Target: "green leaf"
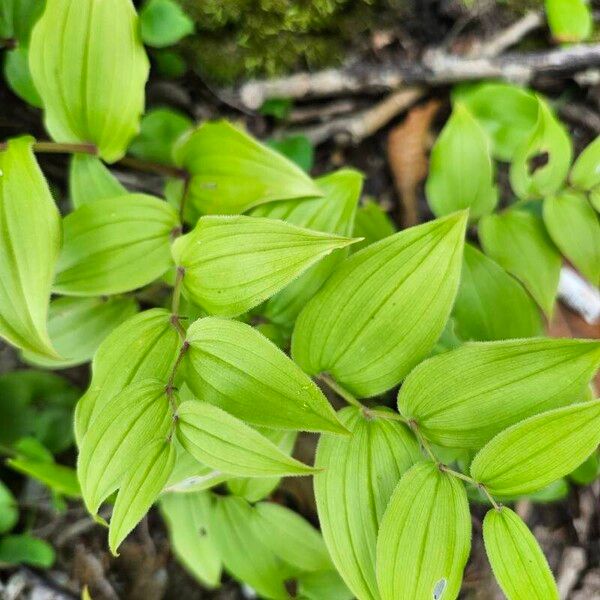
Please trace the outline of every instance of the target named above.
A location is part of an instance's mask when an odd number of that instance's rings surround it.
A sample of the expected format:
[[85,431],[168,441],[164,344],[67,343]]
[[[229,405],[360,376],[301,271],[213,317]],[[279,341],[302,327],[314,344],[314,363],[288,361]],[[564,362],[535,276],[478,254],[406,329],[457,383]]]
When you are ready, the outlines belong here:
[[20,46],[10,51],[6,52],[4,67],[4,75],[9,86],[16,95],[31,105],[37,108],[42,108],[42,101],[33,83],[29,69],[28,58],[28,51],[26,47]]
[[[230,492],[244,498],[250,502],[257,502],[269,496],[279,485],[281,478],[277,477],[268,477],[264,478],[232,478],[227,481],[227,486]],[[281,451],[287,455],[291,454],[293,450],[297,436],[297,432],[292,431],[265,429],[267,428],[259,428],[260,433],[265,437],[272,441]]]
[[201,217],[192,232],[177,239],[173,245],[173,256],[178,266],[185,268],[183,286],[188,298],[211,314],[231,317],[240,315],[272,296],[291,282],[310,267],[335,250],[353,243],[353,239],[297,227],[279,220],[244,216],[216,217]]
[[16,500],[7,486],[0,480],[0,533],[5,533],[11,530],[16,525],[19,516],[18,505]]
[[325,598],[328,600],[351,600],[355,597],[348,589],[339,575],[335,570],[330,570],[300,574],[297,580],[298,588],[298,597],[304,600],[322,600]]
[[84,204],[127,194],[127,190],[116,178],[102,162],[99,158],[88,154],[74,154],[71,160],[69,174],[69,184],[70,198],[74,208],[78,208]]
[[53,300],[50,304],[48,319],[48,332],[53,345],[64,359],[57,360],[49,359],[31,352],[23,351],[23,359],[32,364],[49,368],[61,368],[81,364],[90,360],[104,339],[119,325],[138,312],[138,305],[134,299],[125,297],[99,298],[84,298],[64,297]]
[[545,199],[543,205],[543,219],[551,238],[564,255],[594,286],[600,286],[600,221],[597,214],[584,195],[580,193],[568,191],[564,191],[559,194]]
[[262,105],[259,110],[260,115],[275,117],[274,118],[280,120],[285,120],[292,110],[294,105],[293,100],[286,98],[268,98]]
[[460,590],[463,571],[469,555],[471,542],[471,520],[467,498],[463,484],[457,479],[441,471],[436,464],[429,462],[416,465],[404,474],[394,491],[381,522],[377,544],[377,580],[382,600],[442,598],[452,600],[456,598]]
[[152,55],[156,71],[160,76],[173,79],[183,77],[188,70],[188,66],[183,56],[179,52],[170,50],[153,50]]
[[402,474],[421,458],[418,444],[406,426],[396,421],[365,416],[357,407],[346,407],[340,413],[341,422],[353,433],[351,437],[323,435],[319,441],[315,465],[325,470],[314,477],[315,495],[322,533],[333,562],[345,582],[355,595],[362,600],[375,600],[379,598],[375,574],[375,548],[380,522],[390,497]]
[[296,323],[292,341],[292,354],[297,363],[310,375],[328,372],[340,384],[356,395],[365,397],[379,394],[399,383],[413,367],[429,353],[443,329],[449,316],[459,282],[464,232],[468,215],[463,212],[400,232],[351,255],[332,275],[302,311]]
[[110,522],[109,533],[109,547],[112,553],[116,556],[118,547],[129,533],[148,511],[159,495],[167,481],[174,467],[175,453],[173,445],[167,439],[156,439],[150,443],[140,446],[135,461],[121,483]]
[[560,408],[531,417],[501,432],[483,447],[475,457],[470,468],[472,477],[485,486],[490,493],[510,495],[529,493],[540,489],[557,479],[568,474],[583,462],[600,443],[600,399]]
[[553,37],[557,41],[563,43],[571,43],[584,41],[591,36],[593,29],[593,19],[591,9],[586,0],[545,0],[545,9],[549,26]]
[[344,433],[345,429],[340,424],[333,410],[322,392],[296,364],[271,342],[250,326],[240,322],[210,317],[198,320],[190,326],[187,332],[187,340],[190,345],[184,360],[186,382],[197,398],[216,404],[229,413],[252,424],[275,428]]
[[33,139],[28,136],[9,140],[7,149],[0,152],[0,228],[3,233],[0,237],[0,270],[2,274],[2,285],[0,289],[0,335],[15,346],[51,357],[58,357],[48,336],[46,322],[52,282],[60,245],[60,227],[59,214],[43,175],[32,152]]
[[453,312],[457,333],[462,339],[487,340],[494,340],[529,337],[541,334],[543,329],[541,315],[535,303],[519,282],[511,276],[498,264],[471,245],[465,244],[464,255],[460,284]]
[[584,149],[576,160],[571,171],[569,178],[571,184],[576,188],[588,192],[600,184],[600,136],[599,136]]
[[203,214],[237,214],[263,203],[272,201],[323,196],[321,190],[299,167],[276,151],[261,144],[253,138],[225,121],[206,123],[180,139],[174,149],[174,157],[177,165],[186,168],[192,175],[189,187],[189,200]]
[[600,458],[597,451],[594,451],[590,456],[573,471],[569,475],[569,479],[579,485],[590,485],[597,479],[600,472]]
[[459,85],[453,92],[453,101],[463,103],[479,123],[486,131],[492,141],[492,153],[495,158],[505,161],[511,161],[517,149],[523,142],[536,124],[538,109],[538,103],[534,94],[529,91],[515,85],[498,82],[481,82],[483,83]]
[[597,212],[600,212],[600,186],[598,186],[598,187],[591,191],[589,197],[591,203]]
[[64,243],[58,262],[54,291],[63,294],[81,296],[91,296],[127,292],[143,286],[163,275],[172,264],[170,253],[170,240],[173,233],[179,226],[177,213],[169,204],[154,197],[141,194],[129,194],[121,196],[109,198],[82,205],[63,220]]
[[321,535],[317,530],[298,514],[281,505],[269,502],[260,502],[255,506],[254,517],[257,521],[258,529],[264,532],[264,539],[267,546],[281,559],[292,567],[301,571],[319,571],[334,568]]
[[486,133],[463,104],[457,102],[449,119],[440,134],[431,152],[429,172],[426,184],[426,194],[429,205],[436,216],[443,216],[461,209],[470,209],[470,218],[476,220],[483,215],[491,212],[497,204],[498,192],[494,182],[494,169],[490,153],[490,144]]
[[309,174],[314,164],[314,147],[308,138],[303,135],[294,135],[285,137],[281,139],[268,141],[267,145],[285,156],[299,166],[303,170]]
[[139,22],[132,3],[128,0],[46,0],[46,9],[33,30],[29,51],[29,63],[33,81],[43,101],[45,126],[53,139],[58,142],[75,143],[79,142],[96,144],[101,158],[108,162],[114,162],[123,156],[130,141],[138,131],[140,116],[144,109],[145,94],[144,89],[149,70],[149,63],[139,36]]
[[71,468],[63,465],[25,458],[21,457],[13,458],[7,460],[7,465],[16,471],[39,481],[57,493],[73,498],[77,498],[81,497],[81,490],[77,478],[76,472]]
[[169,537],[173,552],[181,564],[202,584],[211,588],[217,587],[221,577],[221,560],[213,539],[212,520],[213,502],[208,492],[196,493],[171,493],[162,495],[159,502],[160,510],[169,530]]
[[[253,210],[253,216],[264,217],[283,220],[298,226],[348,237],[353,232],[356,207],[361,192],[363,176],[358,172],[350,169],[343,169],[316,180],[324,194],[323,198],[285,201],[262,205]],[[320,261],[288,285],[268,301],[262,312],[270,321],[291,326],[306,303],[319,289],[348,253],[347,249],[341,249]]]
[[515,277],[520,280],[548,317],[552,314],[561,269],[561,257],[547,233],[541,218],[532,213],[516,209],[512,209],[503,213],[484,217],[479,224],[479,238],[485,252],[489,256]]
[[112,332],[99,346],[92,363],[92,378],[88,389],[77,405],[75,423],[75,432],[80,444],[93,417],[103,411],[109,401],[131,383],[153,377],[166,381],[176,359],[180,343],[179,335],[171,323],[171,313],[162,309],[151,309],[142,312],[126,321]]
[[27,535],[11,535],[0,538],[0,563],[12,565],[25,564],[39,568],[49,568],[54,564],[55,558],[55,554],[53,548],[46,541]]
[[[127,386],[120,393],[113,397],[91,422],[90,426],[81,443],[77,469],[84,501],[90,513],[94,515],[103,501],[119,487],[129,472],[142,469],[140,454],[156,440],[165,440],[172,426],[173,419],[165,390],[165,383],[158,380],[148,379]],[[158,450],[153,451],[156,459]]]
[[129,149],[130,153],[139,158],[164,164],[173,164],[172,150],[175,143],[182,134],[193,127],[193,122],[185,115],[170,108],[158,108],[149,111],[143,116],[139,135],[133,141]]
[[177,3],[172,0],[146,0],[140,12],[140,22],[142,39],[146,45],[160,48],[173,45],[194,31],[194,23]]
[[545,557],[537,541],[520,517],[506,506],[499,509],[492,509],[486,514],[483,524],[483,533],[486,552],[495,577],[508,600],[559,600],[559,592]]
[[217,407],[203,401],[187,401],[178,407],[177,433],[178,439],[184,448],[198,460],[206,465],[229,474],[254,477],[312,474],[314,469],[286,455],[272,442],[240,420]]
[[364,247],[394,234],[397,230],[393,222],[388,215],[378,203],[372,200],[367,200],[356,210],[355,225],[353,235],[358,238],[364,238],[363,242],[353,245],[352,250],[355,252]]
[[582,400],[590,381],[600,366],[600,342],[582,340],[538,338],[467,344],[455,350],[437,356],[422,363],[409,374],[398,395],[398,406],[402,415],[417,422],[420,432],[436,444],[460,448],[479,448],[505,428],[533,415]]
[[541,198],[555,193],[562,187],[570,167],[572,156],[572,146],[570,137],[564,126],[553,113],[545,101],[538,97],[538,112],[536,124],[528,136],[516,150],[510,168],[510,183],[517,196],[522,199]]
[[288,569],[266,544],[263,531],[258,528],[252,507],[243,499],[233,496],[217,496],[215,505],[211,530],[217,548],[226,569],[232,576],[250,586],[261,596],[275,600],[288,600],[289,596],[283,583],[288,577]]
[[0,38],[9,39],[13,38],[17,40],[20,46],[27,46],[32,28],[44,8],[45,0],[4,0],[0,5]]

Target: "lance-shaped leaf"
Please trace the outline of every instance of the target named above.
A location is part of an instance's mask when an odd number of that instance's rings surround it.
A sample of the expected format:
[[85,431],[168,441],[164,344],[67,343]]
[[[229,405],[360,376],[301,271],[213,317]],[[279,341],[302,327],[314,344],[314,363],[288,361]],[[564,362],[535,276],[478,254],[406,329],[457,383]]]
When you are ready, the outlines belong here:
[[490,153],[490,144],[486,133],[466,107],[458,102],[454,107],[452,114],[440,134],[431,152],[429,172],[426,184],[426,192],[429,205],[436,216],[443,216],[468,207],[470,218],[475,220],[493,210],[498,200],[498,192],[494,182],[494,169]]
[[283,506],[270,502],[260,502],[255,507],[255,517],[259,530],[263,531],[265,542],[278,557],[293,567],[302,571],[319,571],[333,569],[332,563],[322,537],[318,531],[297,513]]
[[108,169],[99,158],[86,154],[74,154],[71,160],[69,175],[69,185],[70,199],[75,209],[84,204],[104,199],[127,194],[127,190],[123,186]]
[[516,85],[498,82],[481,82],[483,83],[461,85],[453,90],[453,101],[457,101],[465,105],[491,138],[493,155],[500,160],[510,161],[518,147],[522,144],[536,123],[538,110],[537,100],[534,94]]
[[177,239],[173,246],[173,256],[178,266],[185,268],[184,289],[190,299],[211,314],[233,317],[242,314],[275,294],[313,265],[336,249],[344,248],[355,241],[348,238],[298,227],[280,220],[245,216],[219,217],[201,217],[192,232]]
[[542,219],[535,214],[520,210],[512,209],[500,214],[486,216],[480,221],[478,234],[485,253],[522,282],[525,287],[547,315],[551,315],[557,290],[561,265],[561,257],[546,231]]
[[348,258],[332,275],[301,313],[296,322],[292,343],[293,358],[311,376],[328,371],[335,380],[355,394],[363,397],[377,395],[397,384],[433,347],[444,328],[454,301],[459,281],[465,228],[467,215],[463,212],[402,231],[371,245]]
[[322,191],[301,168],[278,152],[262,144],[244,132],[224,121],[206,123],[181,138],[174,148],[173,153],[177,165],[185,168],[191,175],[188,191],[188,199],[202,214],[238,214],[265,202],[323,196]]
[[[348,169],[344,169],[318,179],[317,183],[324,193],[324,197],[320,198],[272,203],[259,206],[252,214],[257,216],[283,220],[293,224],[315,230],[346,236],[351,235],[354,227],[354,218],[362,184],[362,176],[359,172]],[[314,265],[268,301],[263,312],[270,321],[283,324],[292,324],[306,303],[318,290],[347,254],[347,250],[339,250]]]
[[213,539],[212,522],[213,501],[209,492],[198,492],[196,493],[169,493],[161,496],[159,505],[161,513],[167,525],[172,549],[178,560],[186,569],[190,573],[203,584],[212,588],[218,586],[221,576],[221,560]]
[[183,447],[199,461],[211,467],[234,475],[256,477],[287,475],[300,475],[313,473],[314,469],[284,454],[274,443],[240,420],[217,407],[206,402],[196,401],[186,401],[178,408],[177,431],[178,438]]
[[415,466],[405,473],[394,491],[381,522],[377,544],[377,579],[381,600],[419,600],[427,598],[454,600],[459,594],[464,568],[469,555],[471,542],[471,521],[466,492],[462,483],[451,475],[442,472],[436,464],[427,462]]
[[0,289],[0,335],[17,347],[55,358],[59,356],[52,346],[47,330],[47,315],[53,277],[60,246],[60,227],[59,214],[43,175],[32,152],[33,138],[23,137],[9,141],[6,149],[0,152],[0,259],[2,282]]
[[54,291],[68,295],[89,296],[122,293],[144,286],[164,274],[172,264],[170,252],[170,243],[173,232],[179,227],[177,213],[169,204],[154,197],[141,194],[129,194],[84,204],[65,218],[63,223],[64,241],[62,250],[58,260]]
[[509,495],[526,494],[540,489],[572,471],[584,461],[600,443],[600,399],[560,408],[531,417],[501,432],[483,447],[475,457],[470,468],[472,477],[484,485],[492,494]]
[[284,585],[284,581],[289,578],[290,570],[272,551],[265,542],[264,531],[258,528],[253,509],[244,499],[233,496],[226,497],[220,496],[215,498],[216,502],[213,515],[213,538],[226,570],[235,578],[254,588],[260,595],[273,600],[289,600],[289,595]]
[[[242,497],[251,502],[257,502],[269,496],[279,485],[281,477],[268,477],[266,478],[232,478],[227,481],[227,487],[231,493]],[[298,433],[293,431],[277,430],[262,428],[258,428],[261,434],[273,442],[281,451],[287,455],[292,453]]]
[[580,42],[589,38],[593,30],[593,22],[592,13],[589,5],[586,0],[545,0],[545,9],[549,26],[553,37],[557,42],[568,43]]
[[114,162],[123,156],[130,141],[139,129],[139,118],[144,109],[145,94],[144,89],[149,70],[149,63],[139,36],[138,19],[131,0],[46,0],[45,10],[33,30],[30,43],[29,61],[32,78],[44,104],[44,119],[46,127],[53,139],[59,142],[82,142],[95,144],[104,160]]
[[399,410],[407,418],[417,421],[421,433],[434,443],[446,446],[462,448],[479,448],[505,428],[533,415],[582,400],[590,381],[600,365],[600,342],[581,340],[539,338],[468,344],[425,361],[412,371],[405,381],[398,395]]
[[345,433],[328,401],[320,390],[301,369],[270,341],[253,328],[240,322],[211,317],[197,320],[187,330],[187,340],[190,345],[185,357],[186,382],[197,398],[219,405],[224,410],[249,423],[276,428]]
[[128,534],[139,522],[157,499],[174,467],[175,455],[175,450],[172,443],[165,439],[156,439],[144,447],[140,447],[140,452],[136,458],[136,463],[128,472],[121,483],[110,522],[109,531],[109,547],[112,553],[116,556],[118,547]]
[[453,312],[457,335],[466,340],[495,340],[528,337],[542,334],[542,321],[540,312],[534,301],[521,284],[494,261],[469,244],[465,244],[461,280]]
[[600,285],[600,221],[597,214],[584,195],[576,192],[565,191],[557,195],[546,198],[543,204],[543,220],[552,239],[567,259],[586,277],[596,286]]
[[508,600],[559,600],[557,587],[545,557],[536,539],[521,518],[509,508],[503,506],[499,509],[492,509],[486,514],[483,524],[483,533],[486,552],[495,577]]
[[351,437],[323,435],[319,441],[315,465],[325,470],[314,477],[315,494],[322,533],[333,563],[349,588],[360,600],[375,600],[379,598],[375,573],[375,551],[379,526],[389,499],[402,474],[422,457],[416,440],[406,426],[396,421],[367,417],[356,407],[348,407],[340,411],[340,419],[352,433]]
[[101,343],[116,327],[138,312],[138,305],[133,298],[120,297],[104,298],[84,298],[64,297],[53,300],[50,304],[48,319],[48,332],[53,345],[64,359],[53,359],[28,351],[23,351],[23,357],[27,362],[49,368],[61,368],[80,364],[90,360]]
[[173,418],[165,390],[165,383],[158,380],[147,379],[130,385],[112,399],[108,403],[93,421],[82,441],[77,467],[83,498],[90,513],[96,514],[99,506],[120,484],[126,474],[138,468],[140,453],[154,440],[166,440],[172,425]]
[[511,185],[516,195],[523,199],[534,198],[542,198],[548,195],[556,193],[562,186],[568,173],[572,157],[572,146],[570,137],[566,129],[553,113],[545,101],[538,97],[538,109],[537,122],[527,138],[516,151],[510,167],[510,179]]
[[576,188],[588,192],[600,184],[600,136],[599,136],[585,148],[578,157],[575,162],[569,176],[570,183]]
[[180,342],[178,333],[171,323],[171,316],[168,311],[161,309],[150,309],[130,318],[114,330],[99,346],[92,363],[92,378],[88,389],[77,405],[75,421],[75,431],[78,443],[80,443],[92,419],[103,410],[109,401],[131,383],[150,378],[154,378],[166,381],[176,359]]

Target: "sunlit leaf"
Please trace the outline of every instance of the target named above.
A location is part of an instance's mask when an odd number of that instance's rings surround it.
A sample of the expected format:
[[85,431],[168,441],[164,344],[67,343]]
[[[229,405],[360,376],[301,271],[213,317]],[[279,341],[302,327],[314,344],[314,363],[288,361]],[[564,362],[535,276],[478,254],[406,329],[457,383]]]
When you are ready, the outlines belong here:
[[69,184],[70,198],[74,207],[78,208],[84,204],[104,199],[127,194],[127,190],[123,186],[102,162],[99,158],[86,154],[74,154],[71,160],[69,175]]
[[441,471],[436,464],[428,462],[416,465],[404,474],[393,493],[381,522],[377,544],[377,580],[382,600],[419,600],[427,598],[450,600],[456,599],[460,590],[463,572],[470,551],[471,541],[471,520],[466,493],[463,484],[457,479]]
[[183,447],[199,461],[211,467],[233,475],[256,477],[309,474],[313,472],[312,468],[284,454],[275,444],[245,423],[217,407],[203,401],[187,401],[178,407],[177,432],[178,438]]
[[170,243],[172,235],[179,225],[176,211],[167,203],[151,196],[140,194],[129,194],[96,201],[83,205],[64,219],[63,225],[64,243],[59,257],[54,288],[55,292],[69,295],[90,296],[121,293],[141,287],[160,277],[171,266]]
[[500,585],[508,600],[558,600],[559,593],[546,559],[536,539],[519,516],[508,507],[502,507],[498,509],[492,509],[486,514],[483,524],[483,533],[486,552],[496,579]]
[[335,570],[329,570],[327,571],[312,572],[301,574],[297,580],[299,597],[308,600],[323,600],[324,597],[328,600],[351,600],[355,597],[346,586],[343,581]]
[[44,122],[52,138],[58,142],[95,144],[104,160],[112,163],[122,157],[130,141],[139,129],[139,118],[144,109],[144,89],[149,70],[149,63],[139,36],[139,23],[131,0],[46,0],[45,12],[35,25],[31,38],[29,56],[31,75],[44,104]]
[[581,153],[576,160],[569,176],[570,183],[576,188],[585,191],[591,190],[600,184],[600,135],[595,140],[588,145]]
[[140,22],[142,39],[146,45],[160,48],[173,45],[194,31],[194,23],[174,0],[146,0],[140,12]]
[[238,214],[265,202],[298,198],[319,197],[323,194],[318,187],[302,169],[276,151],[261,144],[253,138],[225,121],[207,122],[182,138],[175,146],[174,157],[177,165],[186,168],[192,175],[189,187],[189,199],[203,214]]
[[466,244],[459,288],[453,311],[457,333],[461,338],[485,341],[535,336],[542,333],[542,321],[540,312],[532,298],[518,281],[511,276],[499,265],[470,244]]
[[192,232],[177,239],[173,246],[173,256],[178,266],[185,268],[184,289],[190,299],[211,314],[226,316],[237,316],[256,306],[282,289],[310,267],[337,249],[344,248],[355,241],[348,238],[298,227],[280,220],[243,216],[227,217],[202,217]]
[[406,418],[415,420],[422,434],[434,443],[457,448],[479,448],[504,429],[527,417],[582,400],[587,387],[600,365],[600,342],[581,340],[538,338],[482,343],[471,343],[423,362],[409,374],[398,395],[399,410]]
[[426,194],[429,205],[436,216],[443,216],[459,210],[468,208],[470,218],[475,220],[493,210],[498,200],[498,192],[494,182],[494,169],[490,153],[490,144],[486,133],[466,107],[461,102],[454,105],[452,114],[440,134],[431,152],[429,173],[426,184]]
[[60,227],[59,214],[42,173],[38,166],[32,151],[33,138],[28,137],[9,140],[7,149],[0,152],[0,228],[3,232],[0,238],[0,270],[2,274],[2,285],[0,289],[0,335],[15,346],[51,357],[59,357],[49,339],[46,322],[52,282],[60,245]]
[[553,37],[556,41],[566,43],[580,42],[589,38],[593,30],[593,19],[591,9],[586,0],[545,0],[545,9],[549,26]]
[[484,217],[479,224],[479,238],[486,254],[522,282],[525,287],[548,316],[552,314],[561,269],[561,257],[545,229],[542,219],[533,213],[515,209],[511,209],[503,213]]
[[197,320],[187,330],[187,340],[190,345],[185,357],[186,382],[197,398],[213,403],[240,419],[256,425],[285,429],[344,432],[333,410],[319,388],[278,348],[253,328],[240,322],[211,317]]
[[168,527],[172,549],[179,562],[196,578],[203,584],[212,588],[218,585],[221,575],[221,560],[213,540],[212,525],[213,502],[209,493],[204,492],[183,494],[171,493],[162,495],[159,504],[161,513]]
[[600,221],[598,215],[583,194],[569,191],[564,191],[559,194],[545,199],[543,205],[543,216],[545,225],[552,239],[567,259],[587,278],[596,286],[600,286]]
[[470,469],[472,477],[484,485],[492,493],[511,495],[524,494],[538,490],[570,472],[583,462],[600,443],[600,399],[560,408],[531,417],[501,432],[483,447],[472,462]]
[[459,282],[466,214],[462,212],[405,230],[369,246],[345,260],[303,310],[297,320],[292,341],[292,355],[301,367],[312,376],[327,371],[340,384],[359,396],[373,396],[393,387],[421,360],[430,352],[443,329],[449,316]]
[[380,522],[390,497],[402,474],[421,458],[418,444],[406,426],[398,422],[381,418],[371,418],[354,407],[347,407],[340,412],[340,420],[352,433],[351,437],[323,435],[319,442],[315,466],[323,468],[323,472],[314,476],[315,495],[322,533],[333,562],[345,582],[355,595],[362,600],[375,600],[379,598],[375,574],[375,549]]

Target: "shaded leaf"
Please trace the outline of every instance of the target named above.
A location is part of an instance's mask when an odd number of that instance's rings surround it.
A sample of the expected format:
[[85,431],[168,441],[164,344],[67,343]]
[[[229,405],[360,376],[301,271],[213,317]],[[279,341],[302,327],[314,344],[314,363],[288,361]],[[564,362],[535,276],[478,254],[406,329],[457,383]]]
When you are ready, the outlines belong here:
[[299,597],[306,600],[323,600],[324,597],[330,600],[352,600],[354,596],[346,586],[343,581],[335,570],[330,570],[300,574],[297,580]]
[[187,340],[190,345],[184,360],[186,382],[197,398],[216,404],[238,418],[253,424],[276,428],[321,431],[345,432],[327,400],[320,390],[301,369],[278,348],[253,328],[240,322],[210,317],[197,320],[187,330]]
[[102,162],[99,158],[88,154],[74,154],[71,160],[69,174],[69,185],[70,199],[75,209],[84,204],[113,197],[127,195],[127,190],[116,178]]
[[13,38],[17,40],[21,46],[27,46],[32,28],[36,21],[39,17],[44,7],[45,0],[4,0],[0,5],[0,38],[9,39]]
[[520,517],[507,507],[502,507],[498,510],[493,508],[486,514],[483,524],[483,533],[486,552],[496,579],[509,600],[558,600],[559,594],[553,577],[545,557],[537,541]]
[[353,235],[358,238],[364,238],[364,240],[352,246],[351,250],[355,252],[364,247],[394,234],[397,230],[393,222],[388,215],[377,202],[371,200],[367,200],[356,210],[355,225]]
[[396,385],[431,350],[446,324],[455,296],[459,281],[466,213],[454,215],[402,231],[367,247],[344,261],[306,306],[297,319],[292,340],[292,354],[297,363],[310,375],[328,372],[340,384],[359,396],[374,396]]
[[18,47],[6,53],[4,64],[4,75],[9,86],[16,95],[31,105],[38,108],[42,108],[42,101],[33,83],[29,69],[28,56],[28,51],[26,47],[18,46]]
[[469,555],[471,543],[471,520],[467,498],[463,484],[457,479],[441,471],[436,464],[429,462],[416,465],[403,475],[390,500],[381,523],[377,544],[377,580],[382,600],[441,598],[452,600],[456,598],[460,590],[463,572]]
[[582,463],[600,443],[600,399],[560,408],[531,417],[501,432],[483,447],[472,462],[470,469],[472,477],[487,487],[490,493],[507,495],[524,494],[538,490],[559,478],[566,475]]
[[346,407],[339,413],[341,421],[352,433],[351,437],[323,435],[319,441],[315,465],[325,470],[314,477],[315,494],[322,534],[333,562],[345,582],[355,595],[362,600],[375,600],[379,598],[375,574],[375,551],[378,530],[388,501],[402,474],[421,458],[418,444],[406,426],[396,421],[367,417],[354,407]]
[[45,10],[32,32],[29,55],[31,75],[44,104],[44,123],[54,141],[72,143],[80,142],[96,144],[101,157],[108,162],[114,162],[123,156],[131,139],[138,132],[140,116],[144,109],[144,88],[149,70],[149,63],[139,36],[139,22],[132,3],[128,0],[46,0]]
[[60,245],[60,227],[59,214],[43,175],[32,152],[33,139],[28,136],[9,140],[6,150],[0,151],[0,228],[3,233],[0,237],[0,270],[2,274],[2,285],[0,289],[0,335],[15,346],[51,357],[59,357],[49,339],[46,322],[52,282]]
[[170,241],[172,233],[178,226],[177,212],[168,204],[154,197],[141,194],[130,194],[122,196],[107,198],[83,205],[65,218],[63,224],[64,244],[58,261],[54,292],[70,295],[89,296],[121,293],[141,287],[160,277],[172,264],[170,253]]
[[146,45],[161,48],[175,44],[183,38],[194,32],[194,23],[177,3],[172,0],[146,0],[140,12],[140,22],[142,39]]
[[24,534],[22,535],[11,535],[0,538],[0,563],[11,564],[13,565],[24,564],[39,568],[49,568],[54,564],[55,558],[55,554],[52,546],[43,540],[29,535]]
[[522,282],[525,287],[548,316],[552,314],[560,274],[561,262],[560,255],[548,235],[541,218],[531,213],[516,209],[512,209],[503,213],[484,217],[479,224],[479,238],[486,254]]
[[600,135],[595,140],[588,145],[581,153],[576,160],[569,176],[570,183],[576,188],[585,191],[591,190],[600,184]]
[[7,486],[0,480],[0,533],[5,533],[10,530],[16,525],[19,516],[18,505],[16,500]]
[[278,151],[297,165],[303,170],[309,174],[314,164],[314,149],[309,139],[303,135],[294,135],[285,137],[281,139],[271,140],[267,142],[268,146]]
[[77,498],[81,497],[81,491],[75,470],[69,467],[51,462],[40,461],[22,457],[7,459],[7,465],[16,471],[39,481],[55,492],[73,498]]
[[398,395],[398,407],[403,416],[416,421],[422,434],[434,443],[457,448],[479,448],[505,428],[538,413],[580,401],[600,364],[600,342],[581,340],[538,338],[467,344],[453,351],[439,355],[422,363],[409,374]]
[[320,197],[323,193],[303,170],[276,151],[263,145],[247,134],[225,121],[218,121],[204,124],[179,140],[174,149],[174,157],[177,165],[186,168],[192,175],[189,187],[189,200],[203,214],[237,214],[263,203],[278,200],[313,197]]

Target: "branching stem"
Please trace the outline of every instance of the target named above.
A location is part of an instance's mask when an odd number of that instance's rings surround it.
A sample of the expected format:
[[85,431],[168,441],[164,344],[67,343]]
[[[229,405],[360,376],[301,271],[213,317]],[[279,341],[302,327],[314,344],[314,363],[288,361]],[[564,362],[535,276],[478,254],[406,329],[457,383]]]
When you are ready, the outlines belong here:
[[339,396],[344,399],[347,403],[364,411],[369,411],[369,409],[362,404],[355,396],[336,382],[331,376],[326,373],[322,373],[316,378],[324,383]]
[[473,486],[482,491],[495,509],[499,510],[502,506],[496,502],[489,492],[485,486],[471,477],[463,473],[451,469],[445,465],[440,465],[440,469],[450,475],[469,483]]

